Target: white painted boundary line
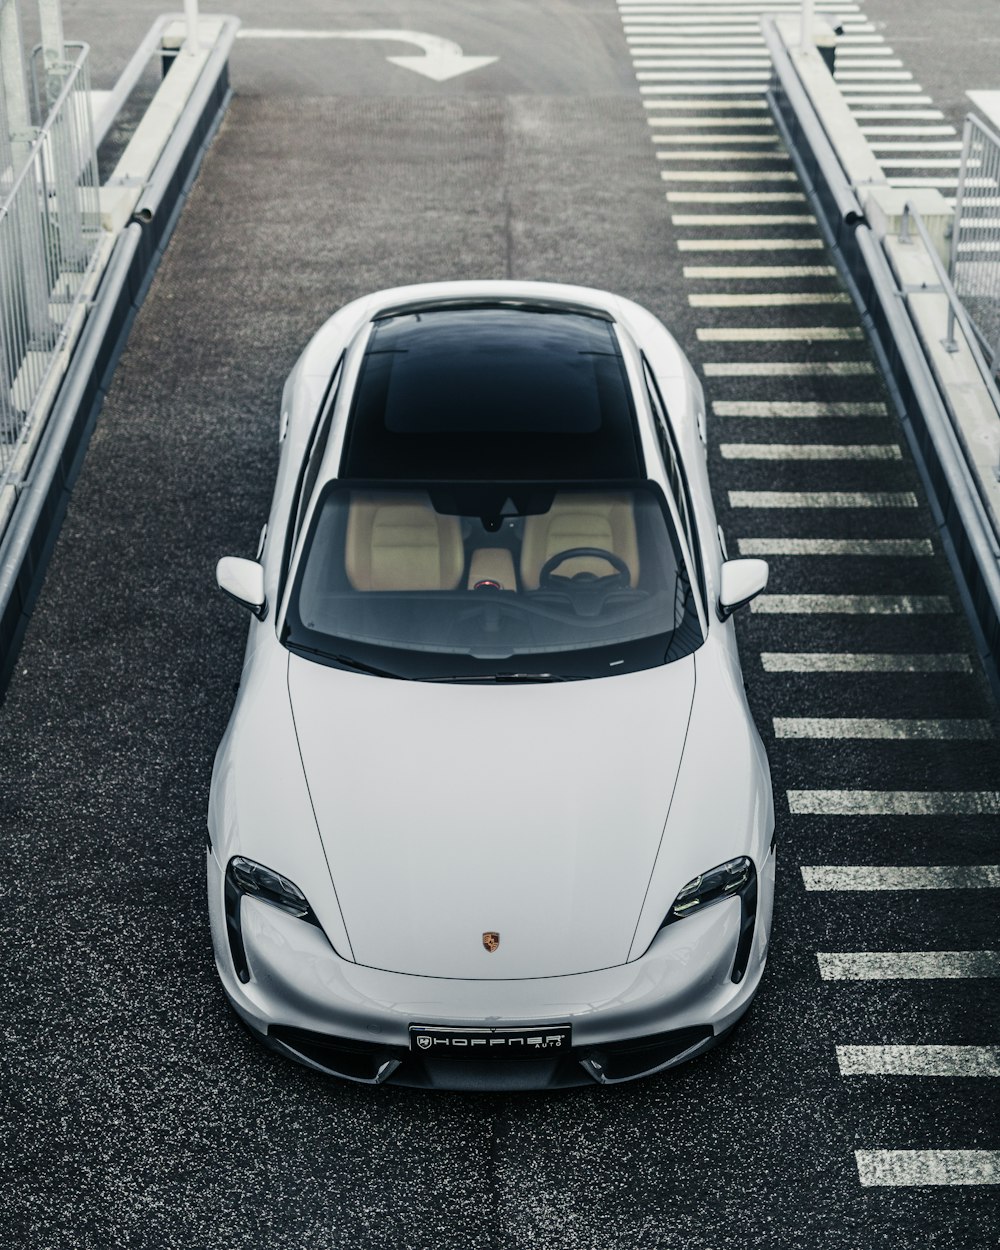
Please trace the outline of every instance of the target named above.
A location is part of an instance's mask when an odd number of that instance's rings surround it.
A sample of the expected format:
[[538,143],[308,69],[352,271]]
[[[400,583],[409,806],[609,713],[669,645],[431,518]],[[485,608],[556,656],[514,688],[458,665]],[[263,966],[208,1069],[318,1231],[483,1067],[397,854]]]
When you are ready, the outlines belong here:
[[884,403],[873,401],[850,402],[828,401],[712,401],[713,413],[719,417],[788,418],[806,418],[886,416],[886,407]]
[[791,814],[820,814],[853,816],[886,815],[926,816],[1000,815],[1000,791],[926,791],[790,790],[786,793]]
[[725,443],[720,445],[720,451],[724,459],[739,460],[767,460],[852,461],[885,461],[902,459],[899,445],[889,444],[849,445],[807,444]]
[[953,889],[1000,889],[1000,865],[977,866],[801,866],[801,873],[806,891],[889,891]]
[[761,508],[768,509],[801,508],[915,508],[919,505],[913,492],[837,492],[827,491],[799,492],[732,490],[728,492],[730,506],[734,508]]
[[775,735],[778,739],[933,740],[984,740],[992,737],[990,723],[983,719],[925,719],[790,717],[773,717],[772,722]]
[[705,251],[710,252],[737,251],[750,251],[754,252],[773,251],[789,252],[822,250],[825,246],[821,239],[809,238],[775,239],[749,238],[745,239],[679,239],[676,243],[679,252]]
[[805,342],[824,341],[856,341],[862,338],[862,332],[858,327],[819,326],[779,327],[747,328],[742,327],[700,328],[695,332],[699,341],[708,342],[726,342],[801,341]]
[[973,671],[970,657],[960,654],[823,653],[817,652],[775,653],[763,652],[760,657],[764,671],[806,673],[881,672],[904,673],[945,672],[969,673]]
[[976,1150],[938,1150],[916,1151],[882,1150],[859,1150],[855,1152],[860,1183],[864,1186],[892,1186],[899,1187],[953,1185],[1000,1185],[1000,1151]]
[[892,1076],[945,1077],[951,1078],[1000,1076],[1000,1046],[950,1045],[837,1045],[836,1052],[841,1076],[885,1075]]
[[[768,292],[757,294],[724,294],[692,293],[687,296],[690,307],[700,308],[771,307],[798,306],[808,306],[820,304],[839,304],[851,302],[848,294],[837,292],[820,292],[809,294]],[[674,218],[675,225],[678,218]]]
[[919,980],[992,978],[1000,976],[1000,951],[983,950],[979,951],[896,951],[817,953],[821,978],[826,980]]
[[[752,613],[779,614],[885,615],[926,615],[949,614],[953,611],[949,598],[942,596],[796,594],[762,594],[751,601],[750,608]],[[850,794],[851,792],[807,792],[801,794]]]
[[843,555],[888,558],[929,557],[933,555],[933,546],[930,540],[920,539],[909,540],[901,539],[876,540],[856,539],[837,539],[775,538],[738,538],[738,551],[741,556],[839,556]]
[[706,377],[772,377],[779,376],[792,377],[815,376],[869,376],[874,374],[875,368],[871,363],[864,361],[851,362],[835,361],[813,361],[809,362],[786,362],[752,363],[743,362],[705,363],[703,367]]
[[[769,266],[735,265],[733,266],[683,266],[683,276],[687,279],[738,280],[782,279],[795,279],[805,277],[832,277],[835,272],[833,267],[822,265],[799,266],[777,265]],[[680,197],[668,195],[668,199],[675,199]]]

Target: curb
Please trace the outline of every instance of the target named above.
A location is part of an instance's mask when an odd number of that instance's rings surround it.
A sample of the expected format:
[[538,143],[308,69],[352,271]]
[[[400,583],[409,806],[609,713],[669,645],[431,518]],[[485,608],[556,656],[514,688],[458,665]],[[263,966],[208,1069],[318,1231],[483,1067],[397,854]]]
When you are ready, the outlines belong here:
[[5,694],[96,421],[136,315],[146,295],[205,154],[220,125],[232,94],[229,84],[228,59],[238,22],[230,21],[208,61],[176,127],[158,161],[133,219],[116,241],[75,352],[46,425],[28,484],[19,498],[0,548],[0,700]]

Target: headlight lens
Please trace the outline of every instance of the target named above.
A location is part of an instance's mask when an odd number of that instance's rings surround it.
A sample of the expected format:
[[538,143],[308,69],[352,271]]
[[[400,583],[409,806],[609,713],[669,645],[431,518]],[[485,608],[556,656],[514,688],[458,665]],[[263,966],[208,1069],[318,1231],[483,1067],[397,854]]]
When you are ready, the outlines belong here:
[[226,871],[224,896],[228,938],[235,971],[240,981],[245,983],[251,979],[242,935],[241,900],[244,895],[252,896],[319,927],[319,923],[301,890],[287,878],[249,859],[238,856],[231,859]]
[[747,856],[730,860],[693,879],[682,888],[663,922],[664,926],[681,920],[691,913],[729,897],[739,897],[741,910],[739,934],[731,975],[733,983],[740,983],[746,973],[753,943],[757,904],[757,877],[753,862]]
[[668,924],[684,918],[690,913],[734,894],[739,894],[755,874],[752,862],[748,857],[739,857],[701,874],[687,883],[678,894],[664,922]]
[[286,877],[246,858],[237,856],[230,861],[230,871],[240,891],[245,894],[252,895],[298,917],[305,917],[311,915],[309,904],[301,890]]

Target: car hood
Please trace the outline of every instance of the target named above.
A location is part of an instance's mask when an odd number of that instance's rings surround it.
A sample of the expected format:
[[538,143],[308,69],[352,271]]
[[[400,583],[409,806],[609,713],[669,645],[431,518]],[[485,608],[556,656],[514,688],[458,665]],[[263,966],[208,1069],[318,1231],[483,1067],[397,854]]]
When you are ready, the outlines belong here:
[[[400,973],[456,978],[497,979],[553,976],[582,972],[626,963],[658,851],[685,741],[696,681],[693,656],[652,670],[610,678],[530,685],[432,684],[353,674],[290,655],[288,684],[299,747],[323,845],[357,962]],[[483,942],[485,933],[499,933],[500,947],[491,954]]]

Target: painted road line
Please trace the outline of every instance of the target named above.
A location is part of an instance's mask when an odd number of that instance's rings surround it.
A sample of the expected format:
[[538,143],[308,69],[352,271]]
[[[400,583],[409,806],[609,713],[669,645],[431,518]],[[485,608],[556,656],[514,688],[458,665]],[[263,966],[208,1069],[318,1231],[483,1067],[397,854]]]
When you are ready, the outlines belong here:
[[[679,100],[661,101],[649,100],[642,102],[645,109],[695,110],[702,112],[706,110],[719,109],[758,112],[769,108],[765,100],[755,98],[742,100]],[[773,124],[768,117],[767,124]]]
[[702,93],[715,96],[728,93],[737,94],[744,94],[752,90],[762,93],[768,88],[766,82],[753,87],[746,84],[697,86],[692,84],[676,85],[664,85],[660,84],[642,85],[638,88],[642,94],[670,95],[676,93],[688,93],[695,94]]
[[848,326],[808,326],[804,327],[745,327],[697,328],[697,339],[702,342],[784,341],[856,341],[862,339],[863,333],[860,328]]
[[[793,183],[798,179],[795,173],[780,171],[727,171],[705,170],[661,170],[660,177],[665,181],[714,182],[757,182],[761,181]],[[817,246],[824,246],[821,241],[817,240]]]
[[781,149],[776,147],[772,150],[764,150],[750,149],[745,151],[739,149],[721,150],[686,150],[678,148],[657,152],[657,160],[674,160],[711,161],[719,159],[745,161],[762,161],[787,160],[787,154]]
[[874,366],[867,362],[813,361],[815,362],[723,363],[706,363],[703,367],[706,376],[721,377],[782,376],[786,377],[823,376],[867,376],[875,374]]
[[928,719],[792,717],[773,717],[772,724],[776,738],[793,739],[914,740],[984,740],[993,737],[988,720],[979,719]]
[[811,212],[676,212],[669,217],[675,226],[812,226],[816,224],[816,219]]
[[760,657],[765,672],[825,673],[888,672],[912,673],[935,672],[972,672],[971,658],[962,654],[808,653],[777,653],[763,652]]
[[869,145],[873,151],[882,152],[911,152],[916,153],[939,152],[961,152],[963,145],[959,142],[905,142],[873,141],[869,140]]
[[[666,117],[658,113],[653,113],[646,118],[648,127],[711,128],[722,126],[731,127],[737,126],[749,130],[766,130],[770,132],[774,130],[773,122],[767,119],[758,117],[731,116],[719,117],[712,116],[690,117]],[[771,141],[773,136],[769,133],[760,137]]]
[[919,502],[913,492],[870,492],[731,490],[728,494],[730,508],[743,508],[781,509],[786,508],[916,508]]
[[801,306],[821,304],[841,304],[850,302],[850,297],[842,292],[792,293],[777,293],[770,292],[757,294],[724,294],[692,293],[687,296],[690,307],[715,308]]
[[[731,112],[736,110],[757,113],[768,107],[768,100],[749,99],[745,100],[642,100],[642,109],[669,109],[673,111],[681,109],[697,110],[704,115],[706,109],[727,109]],[[768,117],[768,125],[775,125]]]
[[756,251],[760,250],[787,251],[810,251],[823,249],[826,243],[817,238],[802,237],[797,239],[770,239],[758,238],[736,239],[677,239],[677,246],[679,251]]
[[[854,71],[871,71],[898,70],[904,65],[900,59],[889,56],[878,56],[879,52],[886,51],[875,46],[862,49],[852,50],[850,57],[837,57],[838,70],[837,75],[838,82],[841,75],[853,77],[859,76]],[[871,77],[877,76],[872,72]]]
[[685,278],[723,279],[732,280],[749,279],[818,277],[835,276],[836,270],[831,266],[756,266],[735,265],[731,266],[683,266],[683,274]]
[[844,555],[889,558],[924,558],[933,556],[933,545],[929,539],[893,539],[767,538],[738,538],[738,548],[740,556],[835,556]]
[[1000,951],[980,950],[976,951],[925,951],[821,952],[817,955],[821,977],[825,980],[914,980],[937,979],[974,979],[1000,976]]
[[783,150],[776,142],[772,134],[707,134],[699,133],[663,134],[654,133],[650,137],[653,144],[672,145],[682,145],[693,143],[719,145],[729,144],[767,146],[768,150],[783,155]]
[[860,1185],[902,1187],[954,1185],[1000,1185],[1000,1151],[978,1150],[855,1150]]
[[1000,814],[1000,791],[935,791],[789,790],[787,794],[791,814],[819,814],[853,816],[886,815],[925,816],[985,815]]
[[[875,136],[882,135],[928,136],[941,135],[956,135],[955,128],[949,125],[935,126],[860,126],[862,134]],[[878,144],[870,142],[870,146],[874,147]]]
[[875,401],[847,402],[834,401],[712,401],[712,409],[715,415],[721,417],[785,418],[810,418],[880,416],[887,414],[886,404]]
[[713,47],[693,49],[672,42],[659,46],[643,45],[629,45],[634,69],[672,69],[719,70],[748,70],[753,72],[769,69],[769,57],[766,49],[747,46],[736,40],[715,42]]
[[727,227],[745,225],[814,225],[816,220],[812,214],[707,214],[675,214],[671,216],[672,225],[682,226]]
[[852,108],[852,112],[855,119],[869,119],[884,122],[892,120],[910,121],[923,120],[944,121],[944,115],[939,109],[919,109],[903,111],[886,109],[872,110]]
[[956,1078],[1000,1076],[1000,1046],[950,1045],[837,1045],[836,1052],[841,1076],[904,1076]]
[[852,461],[897,460],[902,459],[900,447],[894,444],[783,444],[761,443],[726,443],[719,446],[723,458],[733,460],[768,460]]
[[894,85],[901,82],[912,82],[913,74],[909,71],[893,69],[873,69],[857,70],[838,67],[834,80],[842,87],[846,83],[864,82],[862,83],[881,82]]
[[[763,69],[769,73],[769,59],[766,53],[758,57],[734,56],[726,58],[712,59],[692,57],[682,54],[668,57],[661,54],[656,56],[649,55],[649,49],[632,51],[633,67],[636,71],[645,70],[691,70],[710,71],[696,75],[701,79],[715,79],[718,75],[712,71],[722,70],[731,71]],[[728,73],[724,76],[729,78],[746,77],[741,73]],[[695,75],[685,74],[672,76],[692,77]]]
[[729,72],[725,71],[716,71],[710,72],[694,71],[639,70],[636,74],[638,82],[659,83],[685,83],[690,82],[694,83],[711,82],[715,91],[714,84],[724,82],[738,82],[742,84],[758,83],[767,83],[770,79],[770,70],[765,70],[760,72],[748,71]]
[[758,49],[762,52],[766,51],[763,37],[743,35],[730,39],[720,39],[716,37],[673,32],[665,33],[661,31],[654,34],[630,34],[625,37],[630,48],[646,49],[659,54],[662,50],[675,51],[687,55],[711,58],[720,55],[758,55]]
[[801,866],[801,872],[806,891],[853,891],[857,892],[956,889],[1000,889],[1000,865],[961,866]]
[[874,94],[865,96],[856,96],[847,100],[848,104],[864,104],[868,105],[875,104],[893,105],[916,104],[932,104],[931,97],[924,95],[915,95],[911,97],[901,96],[883,97]]
[[[757,205],[764,203],[805,203],[805,195],[800,191],[788,189],[778,192],[722,192],[701,190],[696,192],[686,191],[669,191],[665,193],[666,200],[671,203],[721,204],[750,203]],[[828,267],[830,273],[836,272]]]
[[947,596],[931,596],[800,594],[761,594],[750,602],[751,613],[778,614],[896,615],[927,615],[950,614],[953,609]]

